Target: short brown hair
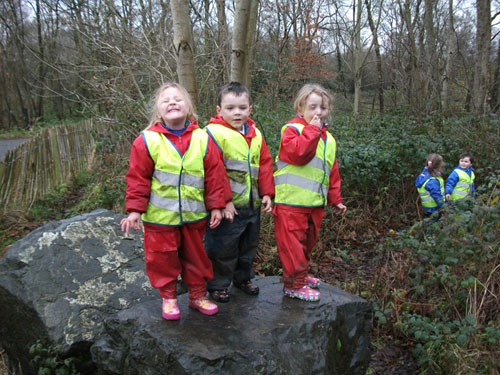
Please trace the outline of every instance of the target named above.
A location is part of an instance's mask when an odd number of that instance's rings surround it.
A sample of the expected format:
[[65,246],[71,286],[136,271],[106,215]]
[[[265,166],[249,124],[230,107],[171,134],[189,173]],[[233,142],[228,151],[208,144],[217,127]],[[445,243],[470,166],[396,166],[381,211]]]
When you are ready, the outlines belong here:
[[464,158],[467,157],[468,157],[472,165],[474,163],[474,159],[471,153],[467,152],[465,152],[461,154],[460,153],[459,160]]
[[218,105],[221,106],[222,100],[225,95],[229,93],[233,93],[234,95],[239,97],[240,96],[246,94],[248,98],[249,102],[249,105],[251,105],[251,98],[250,93],[247,87],[239,83],[239,82],[234,81],[225,85],[219,90],[218,99]]
[[314,93],[322,97],[324,104],[329,107],[332,100],[330,93],[322,86],[318,84],[306,84],[297,92],[294,104],[294,109],[297,114],[303,112],[306,101],[309,96]]

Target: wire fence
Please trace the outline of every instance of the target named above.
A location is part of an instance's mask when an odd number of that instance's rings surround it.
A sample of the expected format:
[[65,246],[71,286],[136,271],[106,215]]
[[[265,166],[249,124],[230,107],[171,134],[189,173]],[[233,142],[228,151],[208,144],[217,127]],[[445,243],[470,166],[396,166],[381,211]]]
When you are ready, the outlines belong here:
[[35,136],[15,149],[8,152],[4,160],[0,165],[0,210],[4,211],[12,207],[19,209],[29,208],[35,201],[51,191],[56,186],[69,180],[81,172],[90,168],[94,159],[95,143],[94,135],[98,125],[91,118],[71,125],[64,125],[45,129]]

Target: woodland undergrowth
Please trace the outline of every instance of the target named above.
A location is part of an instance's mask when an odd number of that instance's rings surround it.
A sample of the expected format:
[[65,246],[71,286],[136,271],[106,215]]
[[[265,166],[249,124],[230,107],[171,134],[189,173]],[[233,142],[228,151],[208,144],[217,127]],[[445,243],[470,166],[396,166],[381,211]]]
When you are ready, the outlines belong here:
[[[344,217],[338,217],[332,209],[327,207],[320,237],[312,258],[312,272],[326,281],[367,299],[373,307],[374,324],[372,342],[374,352],[397,342],[411,352],[417,367],[415,371],[422,374],[499,374],[500,342],[500,161],[497,153],[500,148],[500,123],[498,118],[457,115],[452,118],[433,116],[422,119],[392,114],[376,117],[354,119],[350,116],[336,115],[329,127],[337,142],[337,155],[342,178],[342,192],[348,211]],[[131,142],[141,128],[121,125],[96,136],[96,161],[89,172],[76,177],[33,205],[27,212],[8,211],[0,225],[0,257],[10,244],[45,222],[72,216],[99,208],[105,208],[124,213],[124,181]],[[441,219],[435,223],[422,222],[414,180],[422,169],[428,153],[439,152],[447,164],[444,172],[445,178],[458,163],[460,152],[469,151],[475,156],[477,194],[474,199],[447,206]],[[281,270],[274,235],[272,216],[263,214],[260,245],[255,267],[258,275],[281,275]],[[279,134],[281,126],[290,115],[282,111],[266,111],[255,104],[254,118],[259,125],[274,157],[279,149]],[[367,372],[374,374],[390,371],[373,365]]]

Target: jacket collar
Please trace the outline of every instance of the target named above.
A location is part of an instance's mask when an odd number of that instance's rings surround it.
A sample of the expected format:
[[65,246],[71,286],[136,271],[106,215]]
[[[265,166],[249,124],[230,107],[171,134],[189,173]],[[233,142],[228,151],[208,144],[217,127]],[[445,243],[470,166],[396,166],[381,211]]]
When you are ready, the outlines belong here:
[[[215,116],[210,119],[209,123],[214,124],[219,124],[224,126],[234,131],[239,132],[239,131],[235,129],[229,124],[224,120],[222,116]],[[256,125],[254,121],[250,118],[249,117],[247,121],[248,127],[248,132],[245,136],[245,137],[252,138],[256,136],[256,132],[255,131]]]
[[[168,134],[172,134],[168,129],[166,126],[159,122],[158,122],[150,128],[148,130],[154,131],[159,133]],[[183,134],[188,133],[193,131],[198,128],[199,128],[198,123],[193,119],[187,121],[186,131]]]

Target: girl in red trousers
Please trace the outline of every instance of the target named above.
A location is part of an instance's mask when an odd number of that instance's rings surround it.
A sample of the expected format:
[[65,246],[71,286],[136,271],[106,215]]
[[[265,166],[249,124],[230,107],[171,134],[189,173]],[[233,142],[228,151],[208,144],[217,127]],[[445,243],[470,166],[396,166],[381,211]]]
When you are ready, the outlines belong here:
[[121,221],[121,229],[128,235],[130,228],[140,229],[141,219],[144,224],[144,239],[146,271],[152,286],[157,289],[163,300],[162,317],[168,320],[179,320],[180,313],[177,303],[176,287],[178,275],[181,274],[189,292],[189,306],[206,315],[215,315],[219,308],[206,298],[206,282],[213,277],[212,266],[203,246],[203,239],[208,219],[210,228],[218,227],[222,217],[221,210],[225,208],[224,190],[227,177],[219,151],[206,132],[200,129],[195,120],[194,107],[187,91],[177,83],[166,83],[157,90],[150,126],[133,142],[129,170],[126,176],[126,211],[130,214]]
[[319,301],[320,293],[317,289],[320,284],[320,280],[309,275],[308,270],[312,250],[317,240],[326,205],[334,206],[342,216],[348,208],[343,204],[340,190],[341,181],[335,156],[336,148],[335,138],[327,131],[326,119],[328,115],[331,99],[329,93],[318,84],[307,84],[298,92],[293,108],[298,115],[282,128],[281,142],[274,175],[275,189],[275,205],[273,211],[277,246],[283,269],[284,294],[289,297],[309,301]]

